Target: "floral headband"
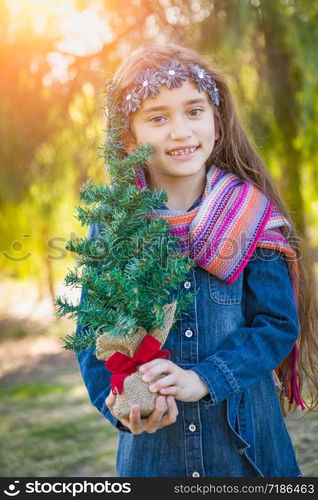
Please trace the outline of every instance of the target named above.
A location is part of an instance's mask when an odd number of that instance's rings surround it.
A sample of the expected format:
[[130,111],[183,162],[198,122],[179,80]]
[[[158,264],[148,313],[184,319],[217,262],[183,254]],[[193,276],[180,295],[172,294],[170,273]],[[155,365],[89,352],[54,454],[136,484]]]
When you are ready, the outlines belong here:
[[219,91],[214,80],[206,71],[199,66],[191,63],[186,67],[174,61],[157,66],[157,69],[145,69],[135,77],[135,85],[124,97],[121,109],[126,117],[126,126],[129,125],[128,115],[141,107],[141,99],[154,98],[160,93],[160,87],[163,83],[170,89],[183,86],[183,81],[189,79],[196,83],[199,92],[203,91],[207,92],[212,102],[218,107],[220,103]]

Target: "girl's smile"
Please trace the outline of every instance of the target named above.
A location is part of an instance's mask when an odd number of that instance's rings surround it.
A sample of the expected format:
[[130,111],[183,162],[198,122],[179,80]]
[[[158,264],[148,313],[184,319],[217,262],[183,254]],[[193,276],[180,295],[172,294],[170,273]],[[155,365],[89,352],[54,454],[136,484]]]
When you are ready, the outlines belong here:
[[167,153],[170,156],[174,159],[179,160],[186,160],[192,158],[194,154],[195,154],[199,147],[200,146],[184,146],[182,147],[173,149]]

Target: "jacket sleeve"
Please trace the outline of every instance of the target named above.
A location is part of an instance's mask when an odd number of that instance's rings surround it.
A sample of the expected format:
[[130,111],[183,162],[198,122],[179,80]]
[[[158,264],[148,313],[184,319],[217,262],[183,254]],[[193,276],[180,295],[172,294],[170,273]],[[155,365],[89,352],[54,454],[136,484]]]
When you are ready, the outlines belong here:
[[290,352],[300,333],[297,307],[286,261],[284,256],[281,252],[257,247],[244,270],[244,280],[246,307],[246,326],[237,328],[222,341],[214,354],[210,356],[192,368],[207,385],[210,394],[201,399],[207,402],[217,404],[235,394],[243,391],[248,387],[276,368]]
[[[96,407],[109,422],[119,430],[126,432],[131,432],[128,428],[122,425],[120,421],[115,418],[110,412],[105,402],[105,400],[110,391],[110,381],[111,373],[106,368],[103,361],[96,358],[94,346],[89,349],[75,352],[82,377],[88,392],[91,403]],[[95,225],[90,227],[88,234],[88,238],[93,238],[97,236],[98,232],[98,226]],[[83,331],[83,327],[78,322],[76,330],[76,335],[80,335]],[[84,289],[82,289],[80,302],[84,301],[87,294]]]

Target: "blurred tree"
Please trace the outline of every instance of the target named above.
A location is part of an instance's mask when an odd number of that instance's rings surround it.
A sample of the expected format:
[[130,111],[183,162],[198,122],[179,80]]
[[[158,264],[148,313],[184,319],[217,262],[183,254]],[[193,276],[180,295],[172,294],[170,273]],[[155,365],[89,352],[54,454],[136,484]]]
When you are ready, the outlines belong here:
[[[43,36],[36,35],[28,17],[19,19],[19,24],[13,17],[4,1],[0,6],[1,19],[5,21],[0,28],[0,64],[2,76],[0,80],[0,161],[1,171],[0,198],[2,259],[0,265],[1,272],[16,278],[32,278],[39,282],[39,298],[43,295],[44,286],[55,297],[54,282],[57,276],[53,269],[55,260],[61,260],[56,254],[50,255],[50,241],[72,226],[71,215],[66,225],[60,218],[67,205],[68,214],[72,214],[72,208],[78,196],[80,185],[91,175],[100,177],[104,169],[98,167],[98,148],[103,140],[100,117],[96,109],[96,98],[93,85],[85,84],[79,79],[71,84],[55,80],[48,83],[47,78],[51,71],[48,54],[52,54],[59,37],[54,27],[48,28]],[[59,253],[65,254],[60,247]]]
[[[80,186],[92,175],[94,182],[105,180],[104,166],[97,158],[103,138],[103,83],[114,71],[121,59],[141,45],[173,41],[196,49],[227,74],[243,120],[280,187],[283,196],[302,235],[307,239],[309,227],[312,244],[318,245],[318,221],[317,130],[315,119],[318,106],[316,51],[318,43],[318,4],[309,0],[238,0],[230,2],[225,0],[75,0],[67,3],[79,11],[92,10],[110,27],[111,37],[98,50],[80,55],[61,47],[62,34],[60,30],[58,11],[46,20],[45,28],[40,34],[34,27],[30,9],[26,8],[16,22],[6,1],[0,2],[0,64],[2,76],[0,80],[0,165],[1,169],[0,200],[2,243],[6,255],[0,264],[0,269],[16,277],[32,277],[38,280],[40,290],[44,279],[53,296],[55,279],[65,274],[63,235],[74,229],[73,208],[78,198]],[[53,58],[65,66],[65,79],[60,81],[51,74]],[[58,249],[52,250],[50,246],[55,237],[59,240]],[[22,259],[31,250],[32,258]]]

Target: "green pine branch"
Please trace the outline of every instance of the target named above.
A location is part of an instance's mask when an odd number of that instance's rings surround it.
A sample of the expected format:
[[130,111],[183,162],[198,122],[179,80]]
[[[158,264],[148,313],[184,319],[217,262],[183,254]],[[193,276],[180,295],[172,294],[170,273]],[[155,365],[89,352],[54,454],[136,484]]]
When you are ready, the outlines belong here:
[[63,346],[66,350],[81,351],[90,347],[95,346],[96,340],[96,331],[92,330],[85,330],[85,332],[80,335],[76,335],[76,331],[73,335],[66,335],[62,340],[64,344]]

